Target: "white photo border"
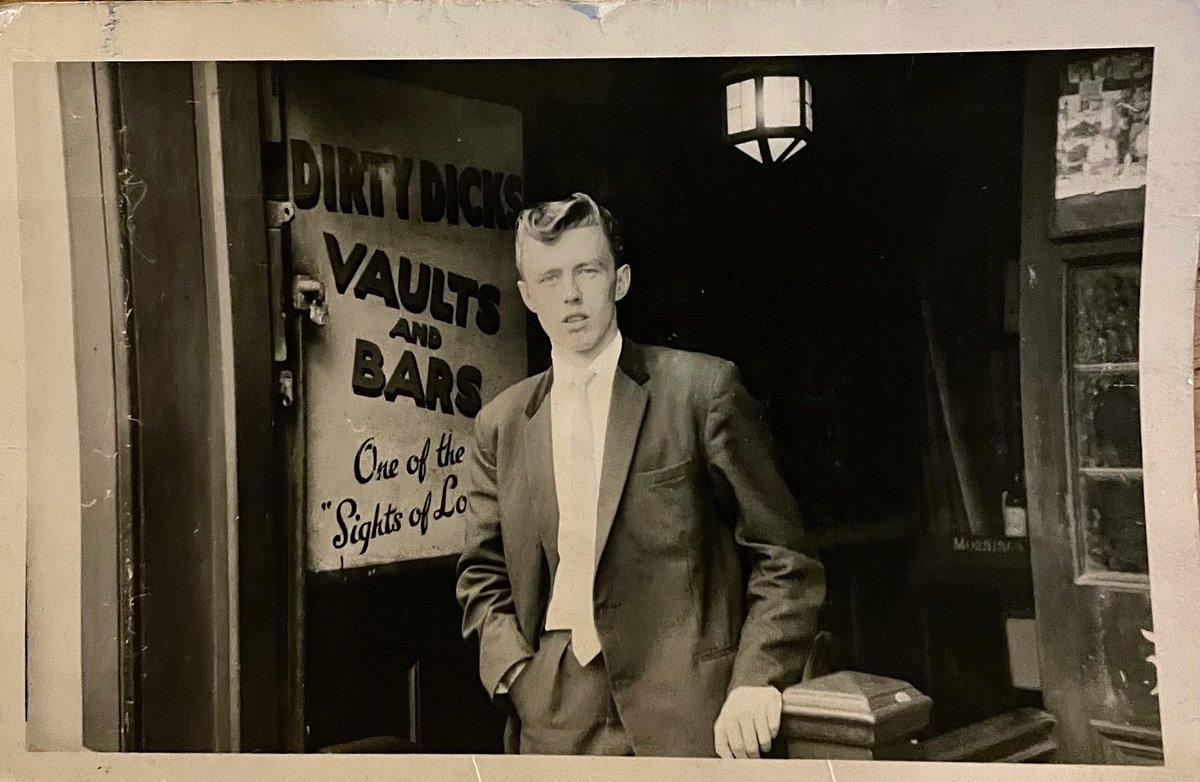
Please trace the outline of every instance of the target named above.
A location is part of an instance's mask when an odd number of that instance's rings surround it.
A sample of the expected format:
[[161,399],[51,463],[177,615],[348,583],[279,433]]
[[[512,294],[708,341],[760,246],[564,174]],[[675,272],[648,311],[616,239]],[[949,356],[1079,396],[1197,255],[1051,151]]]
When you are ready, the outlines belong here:
[[[1069,2],[888,0],[869,2],[631,0],[574,4],[560,0],[476,0],[472,2],[270,2],[32,3],[0,6],[0,238],[0,267],[7,282],[7,324],[1,331],[0,485],[4,491],[0,561],[4,561],[0,635],[0,770],[22,779],[387,778],[458,780],[594,779],[865,780],[995,779],[1182,780],[1200,778],[1200,528],[1197,512],[1193,356],[1197,256],[1200,218],[1200,5],[1148,0],[1078,0]],[[57,111],[53,62],[109,60],[227,60],[754,56],[1075,49],[1103,47],[1154,47],[1154,133],[1147,191],[1142,283],[1141,394],[1146,506],[1165,766],[1144,768],[821,761],[749,761],[510,757],[500,756],[168,755],[26,750],[25,689],[26,594],[30,600],[31,674],[40,699],[28,732],[47,746],[79,746],[79,468],[65,188],[57,129],[17,150],[17,125]],[[27,554],[40,559],[26,584]],[[41,114],[21,114],[32,103]]]

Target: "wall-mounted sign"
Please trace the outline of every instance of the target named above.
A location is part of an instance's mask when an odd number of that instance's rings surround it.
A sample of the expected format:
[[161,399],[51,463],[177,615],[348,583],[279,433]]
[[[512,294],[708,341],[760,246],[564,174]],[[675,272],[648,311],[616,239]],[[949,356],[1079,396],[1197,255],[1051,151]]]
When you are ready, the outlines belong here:
[[294,268],[323,282],[328,309],[327,324],[306,328],[302,399],[306,412],[308,566],[311,571],[348,568],[457,553],[461,549],[466,498],[465,464],[475,417],[483,403],[527,373],[525,312],[516,289],[512,225],[523,199],[521,116],[515,109],[386,81],[364,79],[341,67],[312,67],[290,71],[284,92],[289,178],[296,215],[291,227]]

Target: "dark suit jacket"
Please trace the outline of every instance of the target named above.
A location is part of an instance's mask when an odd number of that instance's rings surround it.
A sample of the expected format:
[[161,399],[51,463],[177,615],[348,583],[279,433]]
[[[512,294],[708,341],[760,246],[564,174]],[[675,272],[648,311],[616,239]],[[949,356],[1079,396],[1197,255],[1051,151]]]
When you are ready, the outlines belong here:
[[[729,689],[742,685],[771,685],[782,689],[799,679],[810,649],[825,588],[822,564],[808,553],[797,506],[777,470],[761,410],[744,389],[733,363],[699,354],[624,341],[615,377],[600,485],[594,606],[604,661],[623,724],[638,755],[714,756],[713,725]],[[549,393],[554,373],[550,370],[509,387],[480,411],[470,460],[470,484],[464,548],[459,562],[457,595],[464,608],[463,637],[478,636],[482,684],[499,704],[496,687],[509,667],[536,654],[557,562],[557,500],[552,463]],[[513,715],[511,707],[505,749],[515,752]]]

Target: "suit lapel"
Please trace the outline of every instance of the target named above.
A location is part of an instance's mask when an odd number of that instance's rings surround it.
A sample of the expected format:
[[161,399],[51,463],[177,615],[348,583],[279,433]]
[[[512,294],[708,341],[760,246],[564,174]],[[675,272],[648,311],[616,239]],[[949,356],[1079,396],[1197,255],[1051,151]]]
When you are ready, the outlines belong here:
[[552,369],[546,372],[527,405],[526,414],[529,420],[524,428],[522,447],[524,463],[523,473],[526,489],[524,500],[527,506],[528,518],[537,520],[538,532],[552,573],[557,564],[558,509],[557,492],[554,474],[551,423],[551,405],[546,403],[553,380]]
[[623,344],[612,393],[599,491],[597,517],[596,560],[598,564],[608,539],[623,490],[636,446],[649,395],[643,384],[648,377],[641,350],[627,338]]
[[[649,376],[641,349],[629,339],[624,339],[613,386],[602,469],[598,495],[596,548],[596,563],[602,555],[612,527],[636,446],[649,396],[644,384]],[[525,410],[528,421],[524,432],[522,445],[529,517],[537,520],[543,549],[546,553],[550,572],[554,572],[558,562],[558,501],[554,472],[551,421],[551,405],[546,403],[553,383],[552,367],[539,382]]]

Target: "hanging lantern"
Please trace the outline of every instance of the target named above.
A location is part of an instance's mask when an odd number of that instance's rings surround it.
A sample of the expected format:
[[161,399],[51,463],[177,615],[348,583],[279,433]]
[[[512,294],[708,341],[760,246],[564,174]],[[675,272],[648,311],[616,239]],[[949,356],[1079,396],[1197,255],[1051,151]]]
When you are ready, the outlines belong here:
[[738,149],[761,163],[781,162],[793,156],[807,145],[813,131],[811,93],[811,85],[795,66],[760,70],[748,69],[730,73],[725,77],[726,139]]

